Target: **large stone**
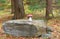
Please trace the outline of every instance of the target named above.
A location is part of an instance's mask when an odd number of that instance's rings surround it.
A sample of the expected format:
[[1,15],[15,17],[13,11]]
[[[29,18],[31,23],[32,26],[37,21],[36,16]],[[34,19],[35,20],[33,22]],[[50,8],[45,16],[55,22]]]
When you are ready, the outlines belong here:
[[31,22],[27,20],[10,20],[12,21],[7,21],[3,23],[3,31],[4,29],[5,33],[10,34],[14,36],[33,36],[31,37],[38,36],[44,34],[46,34],[46,25],[44,21],[45,20],[34,20]]

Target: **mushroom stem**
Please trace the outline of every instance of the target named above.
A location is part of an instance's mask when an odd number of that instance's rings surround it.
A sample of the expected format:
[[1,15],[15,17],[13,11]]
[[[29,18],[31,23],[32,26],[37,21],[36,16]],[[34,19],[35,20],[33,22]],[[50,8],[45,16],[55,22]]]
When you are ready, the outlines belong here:
[[32,17],[29,17],[28,20],[31,21],[32,21]]

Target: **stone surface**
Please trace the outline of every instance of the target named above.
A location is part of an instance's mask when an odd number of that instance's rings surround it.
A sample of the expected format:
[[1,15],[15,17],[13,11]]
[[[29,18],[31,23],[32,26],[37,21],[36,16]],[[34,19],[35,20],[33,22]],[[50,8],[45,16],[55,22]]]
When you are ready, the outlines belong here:
[[4,29],[5,33],[10,34],[14,36],[32,36],[32,37],[41,35],[46,33],[46,25],[44,21],[45,20],[34,20],[31,22],[27,20],[10,20],[12,21],[7,21],[3,23],[3,31]]

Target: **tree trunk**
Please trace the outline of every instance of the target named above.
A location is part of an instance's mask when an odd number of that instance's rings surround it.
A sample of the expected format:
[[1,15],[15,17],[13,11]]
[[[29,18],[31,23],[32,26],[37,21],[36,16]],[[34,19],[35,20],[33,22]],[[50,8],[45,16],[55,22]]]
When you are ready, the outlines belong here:
[[13,1],[12,6],[13,4],[12,9],[13,11],[11,12],[14,12],[14,16],[13,19],[22,19],[23,18],[25,14],[24,11],[23,0],[11,0]]
[[50,13],[53,17],[52,8],[52,0],[46,0],[46,18],[49,19],[50,17],[49,15]]
[[11,14],[14,14],[14,0],[11,0]]

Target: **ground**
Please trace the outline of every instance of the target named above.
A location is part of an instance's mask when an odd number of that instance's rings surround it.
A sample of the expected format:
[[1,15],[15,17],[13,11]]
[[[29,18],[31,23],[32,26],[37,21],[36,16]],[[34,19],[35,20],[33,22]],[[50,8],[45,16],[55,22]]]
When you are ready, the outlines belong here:
[[[15,37],[4,33],[3,29],[2,28],[2,22],[5,21],[12,19],[11,18],[11,16],[10,15],[6,16],[8,15],[1,17],[0,18],[0,39],[43,39],[41,38],[31,38],[19,37]],[[52,29],[54,30],[51,34],[53,35],[49,38],[54,39],[60,39],[60,20],[58,19],[54,19],[56,18],[52,19],[48,20],[48,21],[47,25],[53,27]],[[8,18],[9,18],[9,19],[8,20]]]

